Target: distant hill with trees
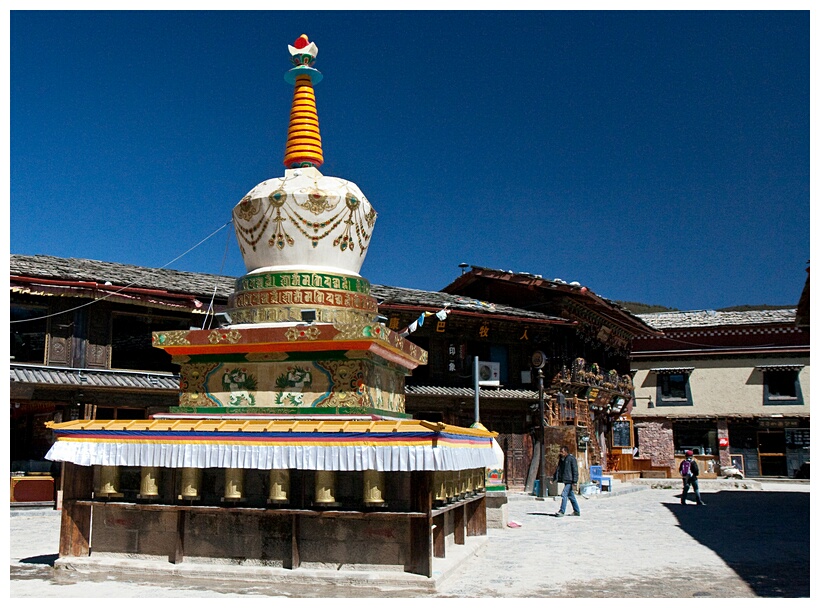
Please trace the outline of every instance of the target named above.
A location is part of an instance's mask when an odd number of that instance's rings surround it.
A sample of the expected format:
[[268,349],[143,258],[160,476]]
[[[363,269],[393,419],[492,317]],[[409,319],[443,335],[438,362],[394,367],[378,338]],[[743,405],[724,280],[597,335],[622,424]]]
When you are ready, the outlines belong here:
[[[621,301],[616,301],[616,303],[634,314],[643,314],[663,312],[676,312],[680,309],[667,307],[660,305],[654,305],[635,302]],[[716,310],[723,312],[741,312],[759,310],[777,310],[795,308],[795,305],[777,305],[761,304],[759,305],[741,305],[722,308]]]

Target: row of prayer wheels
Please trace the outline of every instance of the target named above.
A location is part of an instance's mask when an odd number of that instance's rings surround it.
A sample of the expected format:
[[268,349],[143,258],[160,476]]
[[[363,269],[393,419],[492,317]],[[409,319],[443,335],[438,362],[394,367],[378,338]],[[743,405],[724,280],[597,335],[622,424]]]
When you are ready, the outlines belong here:
[[[363,502],[367,505],[380,505],[384,503],[385,474],[381,471],[365,470],[363,474]],[[287,504],[290,500],[290,471],[286,469],[272,469],[269,473],[269,483],[268,502],[272,503]],[[336,471],[315,471],[314,504],[336,504]],[[200,497],[203,468],[181,468],[178,500],[198,500]],[[116,466],[100,466],[99,482],[94,493],[101,497],[115,497],[122,496],[120,489],[120,469]],[[242,500],[244,496],[244,469],[234,468],[226,468],[224,475],[224,492],[223,496],[225,500]],[[157,499],[160,494],[159,483],[160,467],[141,467],[139,499]]]
[[453,471],[435,471],[433,480],[435,496],[435,501],[440,504],[456,502],[477,494],[485,488],[485,478],[486,470],[482,468]]

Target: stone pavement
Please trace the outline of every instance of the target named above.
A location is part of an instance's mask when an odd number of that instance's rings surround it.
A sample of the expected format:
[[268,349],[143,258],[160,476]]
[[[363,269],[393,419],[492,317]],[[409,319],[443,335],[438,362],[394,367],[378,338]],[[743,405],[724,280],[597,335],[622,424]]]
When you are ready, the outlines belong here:
[[447,547],[448,561],[461,563],[453,571],[436,573],[434,589],[395,587],[375,581],[368,585],[268,584],[216,576],[206,580],[120,572],[114,569],[92,575],[51,568],[56,558],[60,518],[55,511],[13,513],[10,519],[11,597],[356,597],[511,597],[809,597],[809,483],[760,483],[760,490],[702,486],[706,506],[680,505],[680,491],[619,484],[618,492],[579,499],[582,517],[553,517],[560,503],[551,497],[542,501],[525,494],[509,493],[508,520],[521,524],[518,528],[489,529],[487,540],[474,555],[471,548]]

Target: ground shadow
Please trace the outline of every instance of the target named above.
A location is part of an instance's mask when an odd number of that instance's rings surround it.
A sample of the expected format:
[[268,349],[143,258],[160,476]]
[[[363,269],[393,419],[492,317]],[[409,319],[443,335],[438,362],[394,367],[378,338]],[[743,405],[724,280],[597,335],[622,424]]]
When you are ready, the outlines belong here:
[[25,558],[19,560],[19,563],[26,564],[32,564],[53,566],[58,558],[58,554],[50,554],[46,555],[42,555]]
[[762,492],[737,490],[703,494],[707,506],[698,506],[691,502],[684,506],[677,503],[666,503],[667,507],[675,514],[681,528],[696,540],[716,553],[761,597],[809,597],[810,581],[809,492]]

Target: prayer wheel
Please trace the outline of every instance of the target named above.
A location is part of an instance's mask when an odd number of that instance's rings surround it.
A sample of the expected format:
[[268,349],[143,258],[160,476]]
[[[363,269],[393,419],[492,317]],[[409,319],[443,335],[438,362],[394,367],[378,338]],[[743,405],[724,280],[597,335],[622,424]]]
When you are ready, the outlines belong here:
[[470,471],[464,470],[458,470],[459,492],[459,498],[462,499],[467,496],[467,476]]
[[158,484],[159,472],[159,467],[141,467],[140,488],[140,492],[139,493],[141,498],[155,498],[159,496],[159,488]]
[[472,470],[465,470],[464,475],[466,486],[466,495],[471,496],[475,494],[474,481],[474,476]]
[[448,502],[453,502],[455,499],[455,484],[456,480],[454,471],[445,471],[445,497]]
[[379,505],[384,503],[383,497],[385,478],[384,472],[375,470],[364,470],[364,492],[363,500],[366,505]]
[[120,472],[119,467],[115,466],[100,466],[99,488],[97,494],[105,496],[119,494],[120,480]]
[[269,502],[287,503],[289,500],[290,474],[288,469],[271,469],[269,476]]
[[181,468],[181,475],[180,492],[179,499],[188,499],[190,500],[199,498],[199,489],[201,482],[202,469],[194,468]]
[[443,503],[447,501],[446,491],[446,486],[445,471],[436,471],[433,476],[433,485],[435,496],[435,502]]
[[324,471],[318,470],[315,475],[315,503],[324,504],[336,502],[335,495],[335,491],[336,475],[334,471]]
[[484,487],[485,475],[485,468],[473,469],[474,487],[477,493],[478,492],[482,491]]
[[225,500],[240,500],[243,496],[243,490],[244,470],[239,468],[227,468],[225,471],[224,496]]

